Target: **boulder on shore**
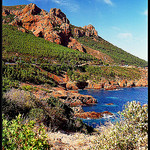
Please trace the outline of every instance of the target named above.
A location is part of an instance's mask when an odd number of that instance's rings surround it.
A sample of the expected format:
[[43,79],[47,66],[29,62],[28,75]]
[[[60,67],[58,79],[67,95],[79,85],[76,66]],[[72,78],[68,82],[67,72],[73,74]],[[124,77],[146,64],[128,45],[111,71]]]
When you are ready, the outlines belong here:
[[112,113],[108,111],[101,112],[97,112],[91,111],[93,112],[86,112],[76,113],[75,116],[80,118],[87,119],[96,119],[101,118],[107,115],[113,116],[113,114]]

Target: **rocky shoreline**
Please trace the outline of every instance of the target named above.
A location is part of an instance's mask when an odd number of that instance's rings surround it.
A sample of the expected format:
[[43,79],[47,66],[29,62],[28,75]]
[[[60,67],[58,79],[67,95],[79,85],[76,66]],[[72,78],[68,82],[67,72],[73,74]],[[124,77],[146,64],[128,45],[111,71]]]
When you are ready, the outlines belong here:
[[[22,83],[21,86],[28,85],[30,85],[37,88],[38,89],[32,92],[34,96],[40,99],[45,99],[50,97],[54,97],[59,99],[62,102],[66,104],[71,107],[74,113],[74,116],[77,117],[87,119],[87,118],[92,119],[96,119],[101,118],[105,115],[114,115],[110,112],[105,111],[103,112],[84,112],[82,108],[82,106],[93,105],[97,104],[97,100],[93,97],[90,95],[83,95],[78,93],[79,88],[80,89],[85,89],[83,90],[90,89],[97,89],[102,90],[100,89],[109,90],[119,90],[117,89],[128,87],[126,88],[139,87],[148,87],[148,69],[141,68],[140,70],[141,74],[141,77],[138,81],[137,79],[133,80],[129,80],[125,79],[121,80],[122,79],[109,80],[103,79],[98,83],[88,80],[84,82],[70,81],[69,77],[68,77],[67,73],[61,77],[51,73],[47,74],[52,78],[58,83],[58,87],[47,87],[40,85],[34,85],[30,83]],[[43,73],[43,71],[47,71],[43,70],[37,66]],[[107,104],[105,105],[114,105],[111,103]]]
[[[82,108],[82,106],[92,105],[97,104],[97,100],[93,97],[89,95],[83,95],[78,93],[78,90],[81,89],[96,89],[113,90],[117,90],[121,88],[128,87],[126,88],[139,87],[148,87],[148,83],[147,76],[144,78],[139,79],[141,80],[126,80],[126,79],[115,81],[108,81],[104,80],[103,82],[99,83],[94,83],[91,81],[87,81],[86,83],[78,82],[66,81],[66,86],[64,87],[60,86],[51,88],[51,89],[38,85],[35,85],[29,84],[35,87],[35,86],[40,89],[32,93],[38,98],[42,99],[50,97],[60,98],[58,99],[71,107],[74,113],[74,116],[77,117],[87,119],[96,119],[101,118],[105,115],[113,115],[112,113],[107,111],[101,112],[93,112],[95,111],[89,112],[84,112]],[[24,83],[21,85],[29,85],[25,83]],[[108,105],[114,105],[111,103],[109,104],[105,104]],[[41,88],[45,90],[40,90]]]

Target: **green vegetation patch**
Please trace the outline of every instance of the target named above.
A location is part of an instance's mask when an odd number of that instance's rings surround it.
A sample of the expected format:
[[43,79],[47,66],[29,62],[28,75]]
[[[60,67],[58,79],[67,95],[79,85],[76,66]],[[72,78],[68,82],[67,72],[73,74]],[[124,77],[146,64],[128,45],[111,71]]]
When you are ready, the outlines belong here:
[[34,35],[26,33],[22,33],[21,31],[18,31],[16,27],[8,25],[3,25],[2,39],[3,39],[2,43],[3,45],[2,50],[6,52],[15,52],[23,54],[28,54],[37,58],[43,57],[47,57],[50,59],[55,60],[61,63],[65,63],[69,64],[74,65],[77,63],[84,63],[84,62],[96,60],[97,59],[88,54],[83,53],[76,50],[73,50],[69,48],[47,41],[42,38],[36,37]]
[[[30,64],[25,64],[24,62],[24,64],[8,65],[4,65],[2,66],[3,68],[2,72],[3,74],[4,79],[8,79],[12,81],[16,81],[15,80],[23,82],[27,82],[27,81],[31,83],[38,84],[42,84],[47,83],[53,86],[56,86],[56,83],[49,77],[48,77],[46,72],[42,72],[37,68],[34,66]],[[7,82],[4,82],[4,85],[6,85],[5,83]]]
[[71,79],[77,81],[81,81],[92,80],[96,82],[100,81],[102,78],[103,77],[108,80],[115,80],[117,76],[118,77],[121,79],[139,79],[141,78],[141,74],[138,68],[130,68],[118,66],[91,66],[87,65],[79,68],[80,72],[78,71],[74,71],[68,70],[67,73]]
[[148,65],[148,63],[144,60],[137,57],[129,53],[128,53],[120,48],[119,48],[99,37],[100,38],[96,38],[97,40],[98,41],[93,40],[93,37],[89,37],[83,36],[85,37],[81,37],[77,39],[78,41],[86,46],[87,46],[93,49],[98,50],[110,56],[116,63],[120,64],[122,63],[126,65],[130,65],[141,66],[143,67]]
[[[2,145],[3,149],[20,149],[27,150],[34,149],[47,150],[51,148],[53,146],[48,143],[46,132],[43,125],[41,124],[37,129],[36,124],[36,122],[32,120],[28,122],[23,123],[24,120],[22,119],[20,114],[16,117],[17,118],[10,121],[8,121],[5,117],[4,119],[4,114],[2,124],[3,124],[2,141]],[[36,131],[35,129],[36,127]]]
[[10,14],[6,16],[2,16],[2,19],[5,20],[5,23],[9,23],[13,21],[14,19],[14,17],[15,15]]
[[26,5],[15,5],[13,6],[2,6],[3,9],[15,10],[19,10],[23,9]]

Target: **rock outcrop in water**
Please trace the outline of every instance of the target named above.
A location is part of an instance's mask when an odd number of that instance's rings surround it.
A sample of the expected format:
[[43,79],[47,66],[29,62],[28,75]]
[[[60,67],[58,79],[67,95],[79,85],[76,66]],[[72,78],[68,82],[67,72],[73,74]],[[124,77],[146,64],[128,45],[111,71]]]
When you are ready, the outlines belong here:
[[112,113],[108,111],[101,112],[97,112],[91,111],[93,112],[86,112],[76,113],[75,116],[80,118],[87,119],[96,119],[108,116],[113,116],[113,114]]

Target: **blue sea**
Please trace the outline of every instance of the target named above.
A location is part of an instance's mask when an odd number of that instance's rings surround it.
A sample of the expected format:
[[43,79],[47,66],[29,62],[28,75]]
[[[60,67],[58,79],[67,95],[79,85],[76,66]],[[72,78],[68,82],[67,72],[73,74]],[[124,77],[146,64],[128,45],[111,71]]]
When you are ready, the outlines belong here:
[[[148,104],[148,87],[135,87],[131,88],[123,88],[116,90],[97,90],[93,89],[87,90],[79,90],[80,95],[81,94],[88,95],[92,95],[96,100],[97,98],[98,103],[94,105],[90,106],[83,106],[83,110],[86,112],[88,111],[92,111],[99,112],[108,111],[114,114],[114,117],[110,116],[106,117],[107,118],[93,119],[83,119],[83,122],[95,128],[97,126],[101,126],[99,125],[104,124],[108,121],[114,122],[118,120],[117,116],[118,118],[117,112],[122,111],[125,104],[129,101],[129,102],[134,101],[138,101],[142,104],[140,105],[147,104]],[[109,103],[113,103],[115,105],[105,105]]]

